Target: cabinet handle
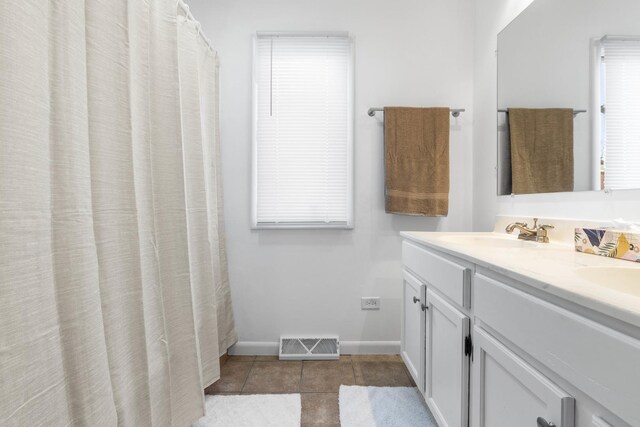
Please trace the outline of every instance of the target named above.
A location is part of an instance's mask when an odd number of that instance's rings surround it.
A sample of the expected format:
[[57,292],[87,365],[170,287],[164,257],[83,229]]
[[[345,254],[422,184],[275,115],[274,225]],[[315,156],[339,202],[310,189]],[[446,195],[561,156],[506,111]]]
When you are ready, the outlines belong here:
[[421,308],[423,312],[424,311],[428,310],[428,306],[424,304],[421,304]]
[[547,422],[544,418],[540,417],[538,417],[537,420],[537,426],[540,427],[556,427],[556,425],[552,422]]
[[413,303],[417,303],[421,300],[420,299],[414,296],[413,299]]

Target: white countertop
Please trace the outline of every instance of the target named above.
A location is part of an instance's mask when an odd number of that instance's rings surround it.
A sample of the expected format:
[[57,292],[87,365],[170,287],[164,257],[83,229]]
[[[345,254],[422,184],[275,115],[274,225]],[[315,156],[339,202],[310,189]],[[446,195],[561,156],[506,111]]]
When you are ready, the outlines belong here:
[[400,232],[404,238],[470,262],[523,283],[635,326],[640,327],[640,281],[637,291],[630,293],[614,290],[581,277],[577,272],[581,267],[604,267],[640,269],[640,264],[632,262],[576,252],[573,245],[547,243],[523,242],[523,247],[511,247],[507,245],[491,244],[489,237],[504,240],[518,241],[514,235],[499,233],[404,232]]

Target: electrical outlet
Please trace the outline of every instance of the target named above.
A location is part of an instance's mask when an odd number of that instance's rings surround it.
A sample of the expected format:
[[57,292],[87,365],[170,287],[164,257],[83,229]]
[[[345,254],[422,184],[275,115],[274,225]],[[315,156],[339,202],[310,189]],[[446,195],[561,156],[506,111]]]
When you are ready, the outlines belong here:
[[361,309],[364,310],[380,310],[380,297],[362,297],[361,302]]

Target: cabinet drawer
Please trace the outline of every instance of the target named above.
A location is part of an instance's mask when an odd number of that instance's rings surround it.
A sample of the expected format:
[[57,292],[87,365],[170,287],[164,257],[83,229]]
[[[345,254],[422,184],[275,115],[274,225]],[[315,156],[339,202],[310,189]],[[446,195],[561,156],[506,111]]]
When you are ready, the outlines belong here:
[[461,307],[469,308],[470,304],[470,284],[471,270],[465,267],[455,263],[421,247],[406,241],[403,242],[402,255],[404,266],[411,271],[427,284],[427,286],[432,286]]
[[518,290],[489,277],[477,273],[474,282],[474,300],[476,317],[537,360],[627,422],[632,425],[640,425],[640,361],[640,341]]

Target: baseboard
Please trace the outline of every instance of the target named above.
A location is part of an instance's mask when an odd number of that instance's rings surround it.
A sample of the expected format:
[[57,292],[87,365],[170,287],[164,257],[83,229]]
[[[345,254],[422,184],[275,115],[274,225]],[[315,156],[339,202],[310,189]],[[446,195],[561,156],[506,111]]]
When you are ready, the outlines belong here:
[[[340,354],[400,354],[400,341],[340,341]],[[239,341],[228,350],[229,355],[278,355],[279,351],[279,342],[265,342]]]
[[400,354],[400,341],[340,341],[340,350],[341,354],[369,354],[373,355],[378,354]]
[[279,355],[279,342],[265,342],[243,341],[239,341],[228,349],[228,354],[232,356],[257,355],[261,356],[272,355]]

